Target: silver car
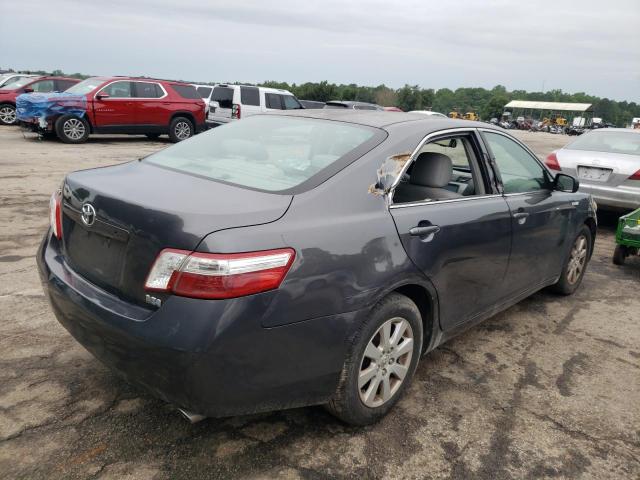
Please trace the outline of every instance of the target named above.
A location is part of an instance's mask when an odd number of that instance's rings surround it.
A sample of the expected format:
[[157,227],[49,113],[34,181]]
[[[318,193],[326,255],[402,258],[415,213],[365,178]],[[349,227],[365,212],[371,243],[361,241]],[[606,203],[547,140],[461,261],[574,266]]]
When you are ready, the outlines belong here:
[[579,179],[581,191],[592,194],[598,205],[615,209],[635,209],[640,207],[640,130],[607,128],[595,130],[584,134],[566,146],[550,154],[545,162],[550,169],[571,175]]

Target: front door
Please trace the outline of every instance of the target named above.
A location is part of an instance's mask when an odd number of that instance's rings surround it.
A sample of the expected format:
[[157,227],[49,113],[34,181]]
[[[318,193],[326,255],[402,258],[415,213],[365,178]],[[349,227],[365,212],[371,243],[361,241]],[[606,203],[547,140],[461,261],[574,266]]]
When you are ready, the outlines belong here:
[[[134,106],[132,82],[128,81],[117,81],[109,84],[100,90],[96,95],[94,99],[94,109],[95,127],[104,130],[116,132],[122,131],[136,123]],[[99,98],[101,94],[108,95],[102,98]]]
[[552,177],[539,160],[523,146],[507,136],[494,131],[484,130],[483,135],[490,154],[498,171],[503,187],[504,195],[512,215],[513,243],[506,284],[513,294],[525,294],[542,287],[560,274],[566,252],[572,239],[570,228],[575,209],[572,203],[572,194],[552,190]]
[[425,144],[393,193],[393,202],[390,208],[401,240],[408,255],[417,267],[422,270],[435,286],[439,300],[441,328],[447,330],[483,315],[504,299],[504,285],[511,245],[511,216],[506,201],[487,181],[487,169],[481,160],[479,139],[473,130],[439,138]]

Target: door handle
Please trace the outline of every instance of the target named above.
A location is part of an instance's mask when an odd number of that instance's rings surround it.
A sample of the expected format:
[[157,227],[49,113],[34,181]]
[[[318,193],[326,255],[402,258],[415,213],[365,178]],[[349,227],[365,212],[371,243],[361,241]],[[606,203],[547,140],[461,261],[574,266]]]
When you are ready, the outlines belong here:
[[517,219],[518,224],[523,225],[526,221],[526,220],[529,215],[529,213],[525,212],[515,212],[514,214],[513,212],[513,217],[516,221]]
[[440,231],[440,227],[435,225],[429,226],[418,226],[414,227],[409,230],[410,235],[415,236],[426,236],[438,233]]

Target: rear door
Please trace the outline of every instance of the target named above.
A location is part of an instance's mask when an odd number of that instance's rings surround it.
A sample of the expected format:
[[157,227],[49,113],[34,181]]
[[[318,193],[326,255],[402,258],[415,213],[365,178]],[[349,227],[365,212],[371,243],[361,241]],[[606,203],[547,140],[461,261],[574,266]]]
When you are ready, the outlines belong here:
[[245,86],[241,86],[240,89],[241,117],[242,118],[260,113],[262,110],[260,100],[260,89],[257,87]]
[[573,233],[571,227],[575,211],[572,194],[552,190],[552,177],[536,156],[521,144],[510,137],[496,131],[484,130],[482,134],[489,153],[498,171],[506,200],[512,215],[513,241],[512,250],[506,284],[515,295],[523,294],[539,288],[559,274]]
[[211,98],[211,104],[209,112],[209,118],[215,120],[216,118],[230,120],[232,116],[232,111],[234,100],[234,96],[235,88],[231,86],[220,85],[215,87],[214,87]]
[[139,126],[147,126],[156,127],[168,125],[171,112],[171,102],[166,98],[168,95],[164,88],[158,82],[148,82],[136,81],[132,83],[134,96],[133,101],[135,109],[135,124]]
[[[136,121],[135,115],[133,82],[121,80],[112,82],[98,91],[94,97],[94,119],[96,127],[109,130],[116,131],[135,125]],[[100,94],[108,95],[107,97],[99,98]]]
[[482,160],[480,141],[474,129],[461,129],[452,133],[431,135],[419,153],[428,152],[440,153],[450,158],[453,166],[449,183],[442,187],[444,200],[418,199],[416,195],[405,193],[419,191],[420,185],[412,184],[412,165],[393,193],[396,198],[411,199],[405,203],[393,202],[390,207],[400,238],[407,253],[416,266],[422,270],[435,286],[439,299],[441,327],[446,331],[469,321],[473,321],[489,311],[505,297],[505,281],[511,245],[511,217],[506,201],[494,188],[489,181],[488,171]]

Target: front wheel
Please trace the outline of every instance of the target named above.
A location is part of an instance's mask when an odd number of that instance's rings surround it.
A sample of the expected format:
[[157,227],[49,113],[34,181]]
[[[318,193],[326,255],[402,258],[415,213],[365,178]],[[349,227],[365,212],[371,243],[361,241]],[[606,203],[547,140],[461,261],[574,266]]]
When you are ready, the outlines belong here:
[[628,251],[626,247],[622,245],[616,245],[614,252],[613,259],[613,263],[616,265],[623,265],[625,262],[625,260],[628,255]]
[[188,119],[184,117],[175,117],[171,122],[169,128],[169,137],[172,142],[176,143],[187,139],[194,135],[194,127],[192,122]]
[[16,111],[16,106],[9,104],[2,104],[0,107],[0,124],[7,125],[12,125],[16,124],[17,120]]
[[421,315],[415,303],[405,296],[393,292],[374,307],[368,320],[364,323],[353,342],[344,364],[337,391],[326,407],[334,415],[349,424],[362,426],[376,422],[385,415],[401,397],[411,380],[416,368],[422,348],[423,332]]
[[592,236],[589,227],[583,225],[576,236],[567,259],[564,264],[560,279],[551,288],[554,292],[564,295],[569,295],[575,292],[575,291],[581,283],[589,260],[592,249]]
[[89,124],[86,119],[70,115],[64,115],[57,120],[55,124],[55,133],[62,142],[72,144],[77,144],[86,142],[89,136],[90,130]]

